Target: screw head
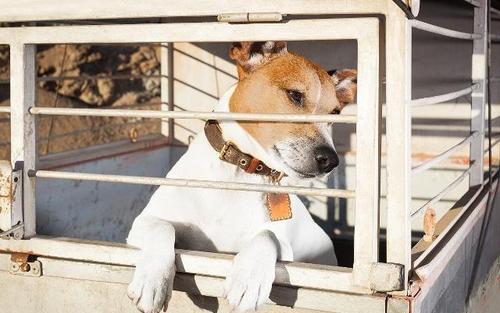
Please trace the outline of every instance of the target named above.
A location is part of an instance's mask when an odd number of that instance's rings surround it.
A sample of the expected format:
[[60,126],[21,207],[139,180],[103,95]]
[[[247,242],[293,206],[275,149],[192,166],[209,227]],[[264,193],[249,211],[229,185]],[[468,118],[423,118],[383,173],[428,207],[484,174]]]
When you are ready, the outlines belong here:
[[12,263],[11,268],[13,272],[15,272],[19,271],[19,265],[16,263]]

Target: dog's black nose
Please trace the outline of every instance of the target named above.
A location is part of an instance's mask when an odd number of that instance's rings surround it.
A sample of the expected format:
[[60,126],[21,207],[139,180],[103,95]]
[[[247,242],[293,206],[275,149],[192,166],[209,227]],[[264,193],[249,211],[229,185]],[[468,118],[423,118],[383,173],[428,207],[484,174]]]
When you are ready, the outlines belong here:
[[315,149],[315,160],[317,161],[318,169],[321,173],[327,173],[331,171],[339,165],[339,159],[337,154],[333,148],[326,146],[322,146]]

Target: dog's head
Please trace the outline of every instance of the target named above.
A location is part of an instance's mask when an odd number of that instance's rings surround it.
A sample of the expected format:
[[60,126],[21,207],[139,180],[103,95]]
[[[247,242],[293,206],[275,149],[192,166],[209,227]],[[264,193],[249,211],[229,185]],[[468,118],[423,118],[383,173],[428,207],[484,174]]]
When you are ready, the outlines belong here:
[[[248,42],[234,43],[230,51],[230,57],[237,62],[239,82],[230,100],[229,106],[230,112],[257,113],[339,114],[344,106],[354,101],[356,90],[356,82],[357,74],[355,70],[326,71],[318,65],[298,55],[288,52],[286,42]],[[333,144],[331,125],[324,123],[280,123],[258,122],[238,122],[275,160],[281,163],[287,175],[299,178],[310,178],[320,176],[330,172],[338,165],[339,160]]]

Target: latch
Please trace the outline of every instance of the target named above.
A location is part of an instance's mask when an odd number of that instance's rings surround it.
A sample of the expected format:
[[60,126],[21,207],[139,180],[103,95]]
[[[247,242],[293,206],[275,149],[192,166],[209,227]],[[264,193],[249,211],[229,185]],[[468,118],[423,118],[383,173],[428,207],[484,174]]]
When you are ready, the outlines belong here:
[[19,275],[35,277],[40,277],[42,274],[42,265],[40,261],[36,260],[36,256],[31,255],[23,253],[13,253],[11,256],[11,264],[10,273],[14,275]]
[[283,19],[283,14],[279,13],[225,13],[223,14],[219,14],[217,18],[219,22],[236,23],[249,23],[270,22],[281,22]]

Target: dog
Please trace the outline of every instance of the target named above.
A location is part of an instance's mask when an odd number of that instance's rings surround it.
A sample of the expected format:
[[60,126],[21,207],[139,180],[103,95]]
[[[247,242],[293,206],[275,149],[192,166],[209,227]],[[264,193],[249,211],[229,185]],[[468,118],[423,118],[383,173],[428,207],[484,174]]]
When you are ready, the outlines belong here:
[[[127,243],[140,249],[133,279],[128,288],[128,295],[142,312],[151,313],[166,309],[171,296],[174,276],[176,271],[174,246],[186,249],[235,253],[232,268],[226,279],[225,296],[230,305],[237,311],[255,310],[268,299],[275,276],[276,260],[308,262],[335,265],[337,261],[331,239],[313,220],[305,206],[297,196],[270,193],[213,189],[180,188],[169,186],[159,186],[146,207],[133,223]],[[285,185],[297,180],[310,179],[327,175],[338,165],[339,160],[333,144],[331,125],[327,123],[301,123],[238,121],[208,121],[204,133],[197,136],[183,156],[168,173],[167,178],[176,178],[273,185],[280,181]],[[342,70],[329,73],[313,62],[288,51],[286,42],[235,42],[230,49],[230,57],[236,61],[239,81],[222,96],[214,111],[221,112],[264,113],[339,114],[344,106],[354,101],[357,83],[355,70]]]

